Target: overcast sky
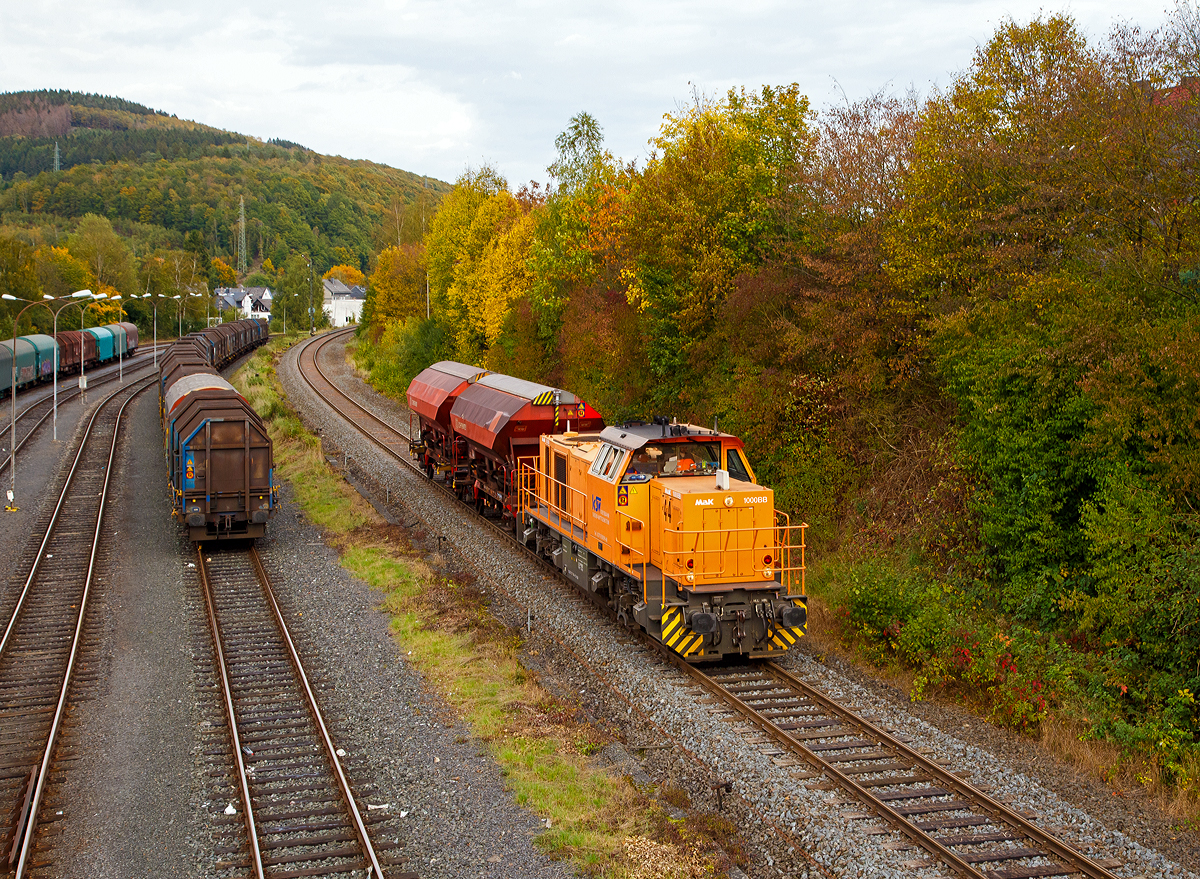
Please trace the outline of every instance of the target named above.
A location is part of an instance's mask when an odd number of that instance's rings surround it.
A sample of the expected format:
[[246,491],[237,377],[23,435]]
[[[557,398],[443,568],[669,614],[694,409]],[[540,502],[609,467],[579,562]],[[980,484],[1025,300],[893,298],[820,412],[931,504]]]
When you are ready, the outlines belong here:
[[609,149],[623,158],[643,160],[663,114],[688,101],[693,88],[719,95],[731,86],[798,83],[817,109],[883,88],[902,93],[910,84],[924,95],[969,65],[974,51],[1008,15],[1022,24],[1042,11],[1070,13],[1091,39],[1102,39],[1118,20],[1153,28],[1163,23],[1174,0],[1081,0],[1058,6],[1022,0],[1004,3],[925,0],[873,3],[752,0],[573,2],[450,0],[359,0],[355,4],[298,0],[202,0],[185,4],[146,0],[94,0],[74,3],[7,0],[0,22],[0,91],[58,88],[115,95],[200,122],[262,138],[283,137],[325,153],[372,160],[451,181],[466,168],[490,162],[514,184],[531,179],[546,181],[545,167],[554,159],[554,138],[577,112],[587,110],[602,124]]

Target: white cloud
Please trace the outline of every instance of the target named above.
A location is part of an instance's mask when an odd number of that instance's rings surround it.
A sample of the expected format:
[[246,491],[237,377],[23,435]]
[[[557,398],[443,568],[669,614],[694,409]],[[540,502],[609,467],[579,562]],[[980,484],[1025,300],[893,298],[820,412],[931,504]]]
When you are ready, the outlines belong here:
[[[283,137],[329,153],[373,160],[451,180],[467,166],[491,160],[510,180],[545,179],[544,167],[553,159],[553,139],[574,113],[587,109],[603,124],[610,147],[625,158],[641,158],[663,115],[689,99],[692,84],[711,95],[730,87],[797,82],[818,108],[846,96],[853,100],[888,84],[898,92],[911,84],[926,93],[933,83],[947,84],[1007,15],[1024,22],[1044,10],[1037,0],[1012,0],[1003,8],[981,1],[920,0],[836,5],[811,0],[789,3],[770,0],[671,2],[556,3],[528,0],[502,5],[474,0],[368,0],[341,6],[305,0],[282,5],[255,0],[218,0],[178,11],[144,0],[25,3],[19,21],[9,14],[0,35],[0,81],[5,89],[63,88],[114,94],[205,123],[264,138]],[[1153,28],[1162,21],[1161,1],[1078,0],[1065,8],[1093,38],[1102,37],[1119,17]]]

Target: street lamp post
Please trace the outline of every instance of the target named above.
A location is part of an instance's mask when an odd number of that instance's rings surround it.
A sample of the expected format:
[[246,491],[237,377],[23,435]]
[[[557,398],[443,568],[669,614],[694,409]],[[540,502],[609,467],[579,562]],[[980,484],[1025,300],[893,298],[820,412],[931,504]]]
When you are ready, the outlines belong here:
[[10,469],[10,488],[7,495],[6,511],[13,512],[17,510],[15,503],[15,484],[16,420],[15,403],[16,399],[17,361],[17,350],[16,345],[19,320],[24,313],[35,306],[43,306],[53,313],[46,302],[39,300],[33,301],[23,300],[11,294],[0,294],[0,298],[9,301],[25,301],[29,303],[13,318],[13,335],[11,349],[11,382],[10,386],[11,408]]
[[[16,426],[15,399],[17,372],[16,345],[18,324],[21,316],[28,310],[36,305],[44,306],[54,316],[54,329],[55,335],[58,313],[50,307],[48,301],[31,301],[17,314],[14,320],[12,347],[12,367],[10,391],[11,398],[10,481],[6,511],[16,511],[15,500],[15,478]],[[88,290],[80,290],[68,297],[53,298],[43,294],[51,303],[65,299],[91,297],[95,299],[105,298],[105,294],[93,294]],[[57,401],[57,363],[54,372],[54,405],[55,441],[56,435]],[[24,301],[10,294],[0,294],[0,298],[10,301]],[[83,376],[82,337],[81,341],[81,388],[85,387]],[[81,334],[83,322],[82,316],[87,306],[81,306]],[[57,362],[57,340],[55,358]],[[64,305],[59,311],[68,306]]]
[[[202,295],[196,292],[191,292],[186,295],[193,298],[201,296],[199,295]],[[206,317],[206,324],[207,322],[207,315]],[[207,325],[206,328],[207,330]]]
[[[123,353],[121,345],[117,344],[119,365],[119,385],[123,386]],[[123,304],[121,301],[121,295],[116,295],[109,300],[117,303],[119,311],[118,317],[124,316]],[[128,336],[126,333],[126,348],[128,341]],[[114,343],[116,344],[116,338],[114,333]]]
[[181,296],[177,294],[171,298],[178,301],[177,308],[179,323],[179,329],[177,338],[182,338],[182,305]]
[[[53,427],[53,441],[57,443],[57,374],[60,363],[56,363],[54,373],[54,394]],[[54,318],[53,335],[57,344],[57,318],[60,312],[73,305],[81,308],[81,328],[82,322],[83,307],[75,302],[67,301],[54,312]],[[71,299],[88,297],[92,295],[90,290],[84,289],[71,294],[67,297],[59,297],[63,299]],[[83,339],[81,330],[80,346],[81,350],[81,372],[83,367],[82,360]],[[44,293],[42,298],[58,301]]]
[[[153,347],[154,365],[157,370],[157,305],[158,297],[154,297],[152,301],[152,305],[154,317],[153,320],[154,334]],[[141,298],[150,299],[153,295],[148,292]]]
[[315,335],[314,321],[313,296],[313,282],[314,272],[311,257],[307,257],[305,260],[310,270],[310,292],[308,308],[310,319],[310,336]]
[[79,386],[81,390],[81,399],[86,405],[86,391],[87,387],[86,383],[84,350],[84,345],[82,336],[85,331],[84,326],[84,317],[87,309],[95,305],[97,301],[107,298],[107,294],[101,293],[91,293],[92,301],[81,307],[81,328],[80,373]]

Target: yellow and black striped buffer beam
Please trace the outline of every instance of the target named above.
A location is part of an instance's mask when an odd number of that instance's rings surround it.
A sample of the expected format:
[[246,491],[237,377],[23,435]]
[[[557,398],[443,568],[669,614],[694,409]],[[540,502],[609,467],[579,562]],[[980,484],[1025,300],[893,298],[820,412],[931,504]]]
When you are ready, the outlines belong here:
[[[786,651],[791,649],[805,633],[805,627],[789,627],[777,626],[772,628],[770,640],[773,648]],[[793,604],[806,607],[806,601],[802,599],[793,599]]]
[[666,610],[662,618],[662,641],[682,656],[687,657],[703,652],[703,636],[692,631],[685,623],[682,608],[673,607]]

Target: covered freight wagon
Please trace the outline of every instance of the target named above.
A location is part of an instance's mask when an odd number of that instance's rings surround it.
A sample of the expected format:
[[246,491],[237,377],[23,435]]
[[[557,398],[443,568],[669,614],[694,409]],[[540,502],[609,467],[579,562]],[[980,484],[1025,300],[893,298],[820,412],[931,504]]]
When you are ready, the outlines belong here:
[[74,330],[59,331],[55,336],[60,348],[60,367],[63,372],[78,372],[83,368],[95,364],[98,360],[98,351],[95,337],[86,331]]
[[128,347],[127,332],[124,326],[120,324],[112,324],[102,327],[112,333],[113,339],[113,357],[121,357],[128,356]]
[[226,380],[208,371],[182,376],[166,388],[163,403],[169,474],[175,516],[186,523],[191,540],[197,541],[261,537],[275,505],[271,441],[261,420],[242,396]]
[[25,340],[33,347],[35,356],[34,371],[35,380],[41,380],[50,381],[59,367],[59,355],[58,346],[53,336],[42,334],[32,334],[18,337]]
[[126,356],[133,355],[137,350],[139,343],[139,336],[137,326],[130,322],[123,321],[116,324],[126,332]]
[[[18,337],[16,341],[15,370],[15,386],[19,389],[37,380],[37,352],[33,345],[23,337]],[[0,383],[2,387],[1,393],[8,394],[14,382],[14,367],[13,340],[0,340]]]
[[97,350],[97,360],[103,363],[117,356],[112,332],[106,327],[85,328],[83,332],[89,334],[95,339]]

